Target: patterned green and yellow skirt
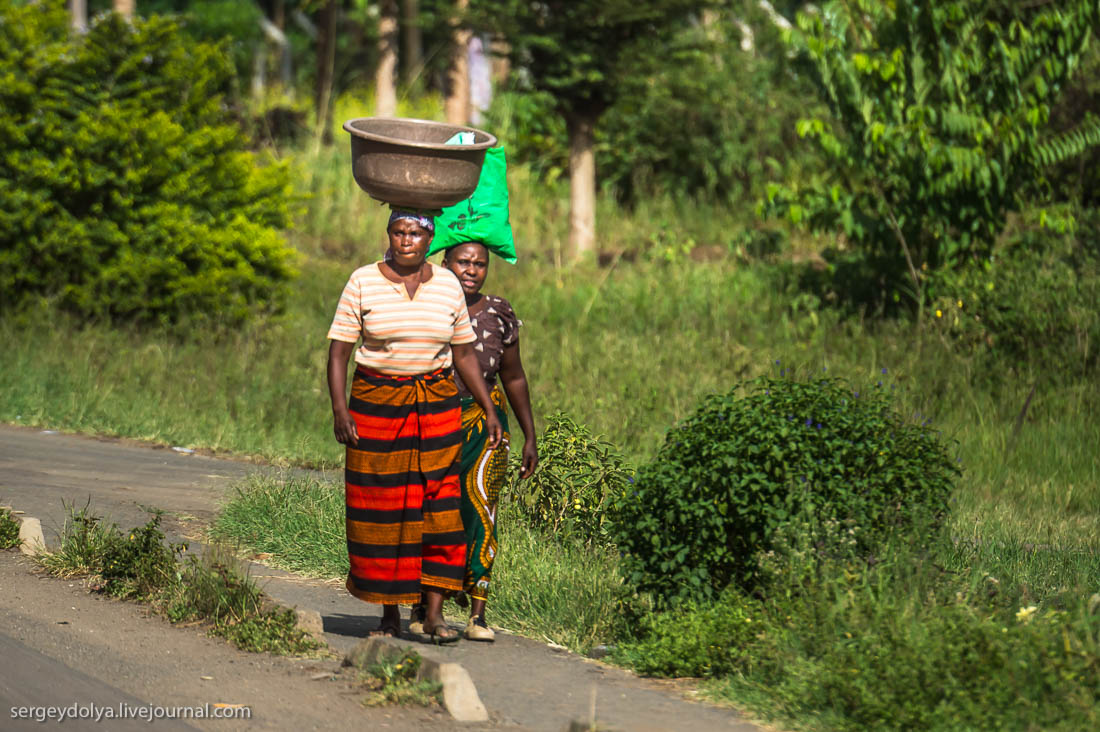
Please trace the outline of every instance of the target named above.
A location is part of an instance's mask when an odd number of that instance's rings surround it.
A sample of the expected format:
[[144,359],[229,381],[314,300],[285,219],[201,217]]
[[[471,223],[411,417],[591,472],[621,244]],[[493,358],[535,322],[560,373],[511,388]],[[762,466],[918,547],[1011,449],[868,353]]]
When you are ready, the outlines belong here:
[[470,397],[462,398],[461,422],[463,433],[463,442],[460,463],[461,498],[460,511],[467,542],[467,556],[464,589],[471,598],[487,601],[492,567],[498,548],[495,520],[499,495],[507,474],[509,437],[505,398],[498,384],[491,390],[491,397],[503,429],[502,443],[495,449],[489,448],[485,411]]

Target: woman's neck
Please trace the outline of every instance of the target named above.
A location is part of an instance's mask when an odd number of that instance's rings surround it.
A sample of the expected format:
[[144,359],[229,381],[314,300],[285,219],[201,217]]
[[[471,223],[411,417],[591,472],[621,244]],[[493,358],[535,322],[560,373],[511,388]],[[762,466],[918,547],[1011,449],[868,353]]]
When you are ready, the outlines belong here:
[[483,297],[483,295],[479,292],[471,294],[466,294],[465,297],[466,304],[468,308],[480,302]]
[[415,275],[423,269],[424,262],[414,265],[404,265],[398,264],[393,258],[386,260],[386,263],[394,273],[403,278],[407,278]]

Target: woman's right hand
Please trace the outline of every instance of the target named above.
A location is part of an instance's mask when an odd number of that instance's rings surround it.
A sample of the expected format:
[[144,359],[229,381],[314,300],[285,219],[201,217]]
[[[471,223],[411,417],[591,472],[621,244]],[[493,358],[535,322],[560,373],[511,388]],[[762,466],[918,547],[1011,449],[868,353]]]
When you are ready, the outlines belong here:
[[337,441],[342,444],[353,447],[357,445],[358,441],[357,424],[346,409],[341,412],[334,412],[334,433]]

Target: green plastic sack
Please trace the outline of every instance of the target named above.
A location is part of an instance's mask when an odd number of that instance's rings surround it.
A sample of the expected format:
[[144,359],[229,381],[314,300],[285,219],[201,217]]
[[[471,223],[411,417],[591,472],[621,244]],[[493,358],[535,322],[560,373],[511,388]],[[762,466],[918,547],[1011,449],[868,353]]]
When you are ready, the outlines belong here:
[[453,206],[444,208],[442,214],[435,218],[435,232],[429,251],[429,255],[466,242],[478,242],[484,244],[489,251],[514,264],[516,260],[513,233],[510,225],[505,152],[503,147],[487,149],[477,188],[469,198]]

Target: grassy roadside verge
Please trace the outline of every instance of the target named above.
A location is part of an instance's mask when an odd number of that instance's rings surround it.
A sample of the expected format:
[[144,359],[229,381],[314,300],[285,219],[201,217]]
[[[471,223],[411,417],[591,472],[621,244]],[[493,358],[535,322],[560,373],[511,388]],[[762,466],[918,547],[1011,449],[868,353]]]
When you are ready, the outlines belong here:
[[[623,591],[617,568],[617,555],[587,550],[579,545],[564,543],[510,519],[504,507],[499,524],[501,552],[494,566],[494,578],[487,615],[490,623],[528,636],[560,644],[580,653],[614,636],[618,615],[616,608]],[[255,476],[240,482],[210,530],[216,540],[237,545],[242,551],[271,553],[270,562],[282,568],[324,578],[346,578],[348,567],[344,529],[343,485],[335,482],[295,476]],[[448,614],[460,612],[455,607]]]
[[179,560],[187,551],[187,544],[168,544],[159,527],[161,515],[154,513],[148,523],[125,534],[115,525],[108,525],[86,509],[72,509],[61,534],[60,547],[54,552],[37,555],[36,560],[50,575],[67,578],[84,578],[90,590],[118,598],[144,603],[172,622],[199,624],[208,628],[211,635],[223,637],[242,650],[290,655],[310,654],[322,646],[297,627],[295,613],[271,603],[248,577],[240,571],[237,561],[229,552],[215,545],[206,548],[200,557],[189,553],[184,562]]

